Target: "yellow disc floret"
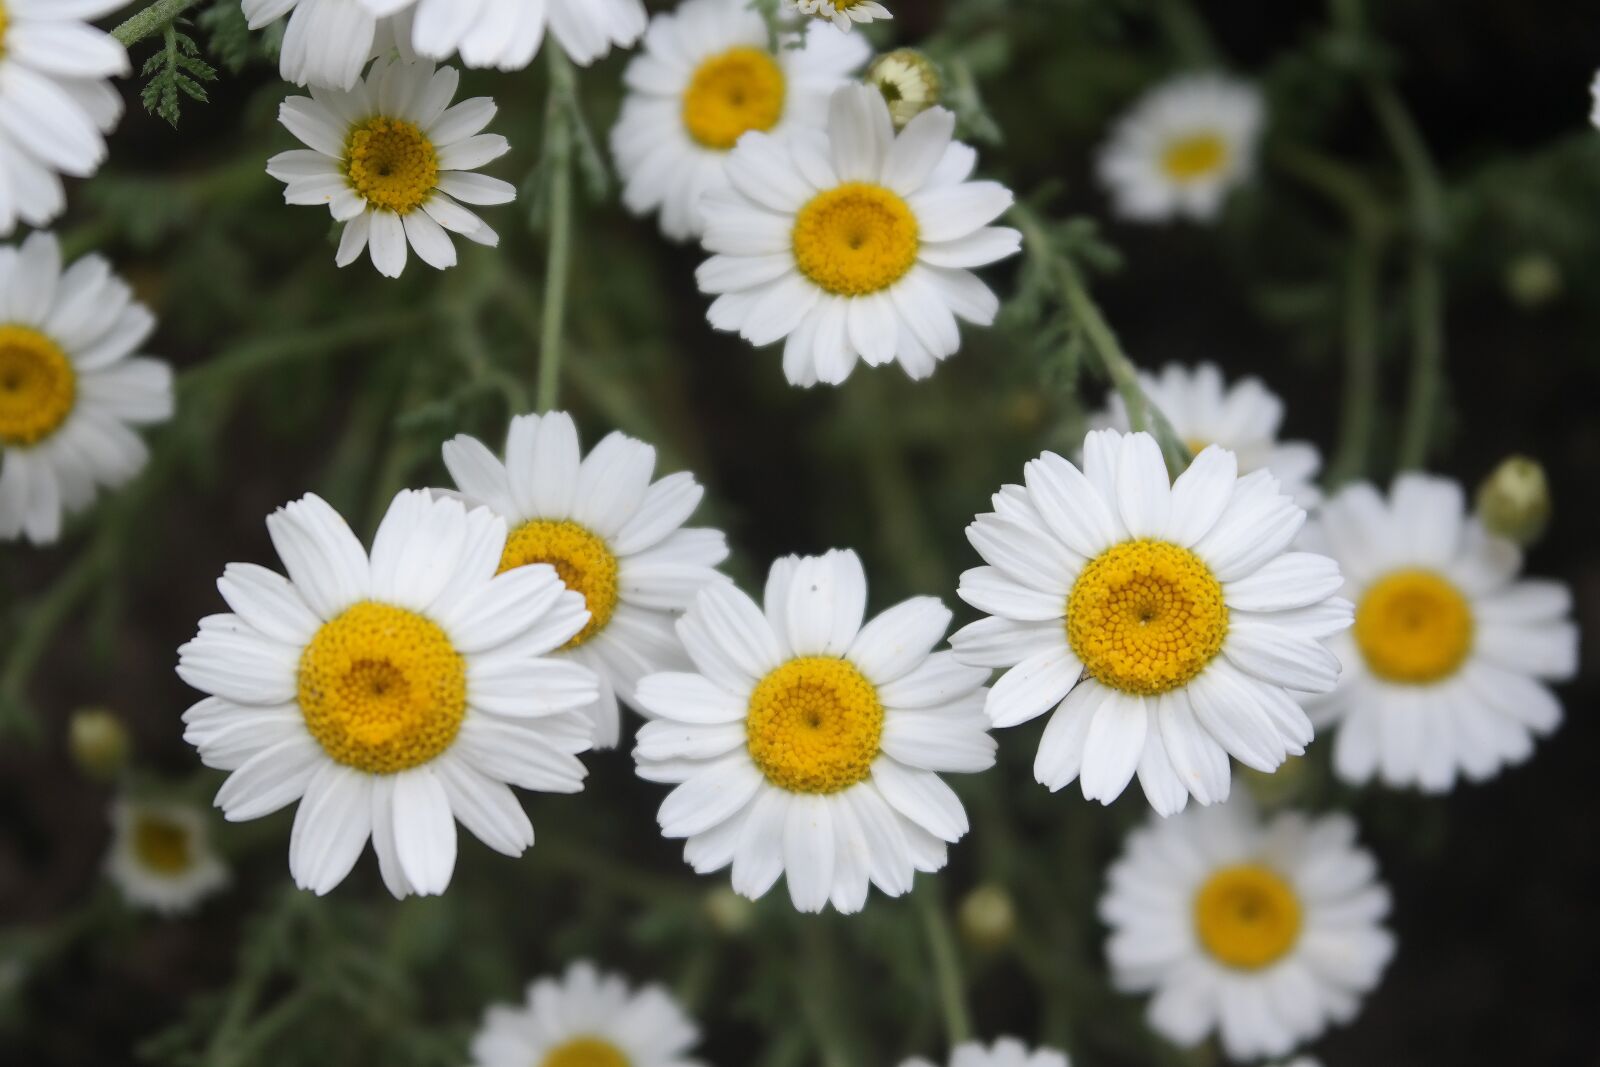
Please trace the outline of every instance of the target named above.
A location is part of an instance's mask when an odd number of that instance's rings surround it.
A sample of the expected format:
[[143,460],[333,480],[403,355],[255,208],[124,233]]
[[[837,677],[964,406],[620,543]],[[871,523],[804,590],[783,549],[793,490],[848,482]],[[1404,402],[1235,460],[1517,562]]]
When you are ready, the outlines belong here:
[[346,147],[346,173],[351,187],[373,207],[404,215],[417,209],[433,194],[438,178],[438,157],[434,146],[415,124],[404,120],[377,116],[352,129]]
[[1219,133],[1204,132],[1175,139],[1167,144],[1161,155],[1161,168],[1167,177],[1180,183],[1198,180],[1213,175],[1225,166],[1229,157],[1229,144]]
[[783,112],[786,90],[785,74],[771,54],[759,48],[742,45],[707,59],[695,70],[682,101],[682,118],[689,135],[702,146],[718,150],[730,150],[743,134],[750,131],[768,131],[778,124]]
[[1296,891],[1283,876],[1261,864],[1242,864],[1218,870],[1204,883],[1194,901],[1196,930],[1202,946],[1223,965],[1250,970],[1266,967],[1283,957],[1294,945],[1302,927],[1302,910]]
[[790,660],[766,675],[752,692],[746,724],[749,753],[770,783],[793,793],[826,794],[841,791],[866,779],[879,752],[885,714],[875,688],[850,661],[829,657],[804,657]]
[[630,1067],[630,1059],[611,1042],[595,1037],[577,1037],[553,1048],[536,1067]]
[[1068,597],[1066,620],[1069,643],[1089,674],[1105,685],[1130,693],[1153,696],[1182,686],[1197,676],[1221,649],[1230,620],[1220,584],[1202,560],[1191,551],[1164,541],[1134,540],[1113,546],[1083,567]]
[[1353,632],[1357,644],[1371,672],[1387,681],[1406,684],[1431,684],[1454,674],[1468,657],[1473,645],[1474,621],[1469,602],[1455,586],[1436,573],[1424,570],[1402,570],[1386,575],[1369,588],[1357,606]]
[[302,654],[299,665],[298,701],[309,731],[333,760],[372,774],[391,774],[427,763],[451,747],[467,709],[465,662],[438,625],[413,611],[370,601],[357,603],[319,629]]
[[872,183],[850,182],[816,195],[800,209],[792,234],[793,252],[799,271],[828,293],[844,296],[859,296],[881,291],[901,279],[915,263],[920,244],[918,220],[904,200],[892,191]]
[[70,414],[76,401],[77,377],[71,362],[59,346],[39,331],[26,326],[0,325],[0,445],[31,446],[53,434]]
[[193,854],[190,828],[180,822],[152,813],[141,813],[136,816],[132,830],[132,845],[134,854],[145,869],[164,875],[178,875],[189,869],[193,861]]
[[586,642],[609,623],[619,601],[619,567],[617,559],[604,540],[572,520],[534,519],[519,526],[509,534],[499,569],[501,573],[520,566],[542,563],[552,566],[565,586],[583,596],[591,617],[588,624],[564,646],[571,649]]

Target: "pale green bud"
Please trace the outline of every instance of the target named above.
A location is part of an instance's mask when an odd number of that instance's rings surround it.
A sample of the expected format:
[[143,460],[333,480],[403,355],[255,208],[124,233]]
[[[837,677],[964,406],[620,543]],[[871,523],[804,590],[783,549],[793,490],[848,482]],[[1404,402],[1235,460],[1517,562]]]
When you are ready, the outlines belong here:
[[1548,480],[1541,464],[1530,457],[1514,455],[1501,462],[1479,486],[1476,498],[1478,517],[1488,530],[1521,546],[1531,545],[1542,536],[1552,516],[1553,506]]
[[1007,945],[1015,935],[1016,923],[1015,907],[1008,891],[997,885],[989,884],[977,887],[967,894],[960,904],[958,912],[958,925],[962,938],[970,947],[982,951],[995,951]]
[[70,754],[75,764],[86,777],[101,782],[113,781],[127,764],[130,746],[127,730],[115,713],[105,708],[85,708],[74,712],[69,722],[68,745]]
[[877,87],[886,100],[896,130],[901,129],[917,115],[939,103],[942,86],[937,70],[929,59],[912,49],[899,49],[879,56],[870,66],[866,75],[867,83]]

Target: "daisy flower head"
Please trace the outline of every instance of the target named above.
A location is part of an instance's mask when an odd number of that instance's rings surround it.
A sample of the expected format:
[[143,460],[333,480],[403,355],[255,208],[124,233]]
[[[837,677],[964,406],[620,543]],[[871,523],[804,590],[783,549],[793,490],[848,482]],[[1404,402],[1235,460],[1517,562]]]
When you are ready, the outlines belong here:
[[1099,175],[1111,193],[1117,214],[1132,221],[1155,222],[1183,216],[1202,221],[1215,218],[1228,194],[1250,176],[1264,119],[1264,102],[1255,86],[1213,74],[1180,76],[1151,90],[1118,123],[1098,159]]
[[633,990],[622,976],[601,973],[588,961],[573,963],[561,978],[543,978],[528,985],[525,1004],[492,1006],[472,1043],[471,1056],[476,1067],[701,1067],[687,1055],[698,1039],[697,1027],[670,993],[656,984]]
[[106,866],[107,874],[129,904],[167,914],[189,912],[228,883],[230,874],[211,846],[206,812],[184,803],[145,801],[121,798],[111,808],[113,835]]
[[[1021,1041],[1012,1037],[1002,1037],[989,1046],[976,1042],[965,1042],[952,1049],[948,1067],[1070,1067],[1070,1060],[1064,1053],[1048,1048],[1031,1050]],[[930,1061],[918,1057],[904,1062],[900,1067],[935,1067]]]
[[841,384],[861,359],[872,367],[897,361],[913,379],[925,378],[961,345],[956,319],[990,325],[998,309],[998,297],[969,270],[1017,253],[1021,235],[1013,229],[988,225],[1011,207],[1012,193],[993,181],[969,181],[977,156],[969,146],[952,141],[955,117],[943,107],[925,110],[896,135],[884,95],[874,86],[852,85],[834,91],[825,130],[796,129],[782,140],[753,131],[742,138],[727,161],[728,189],[706,194],[704,248],[713,254],[696,273],[703,292],[717,295],[707,315],[714,328],[737,332],[756,347],[784,340],[783,370],[793,385]]
[[892,19],[893,15],[887,8],[873,0],[784,0],[783,10],[827,21],[842,31],[850,31],[856,23],[866,24],[875,21]]
[[23,537],[37,545],[58,539],[64,516],[86,510],[101,489],[120,488],[144,468],[149,452],[134,428],[167,421],[174,409],[173,375],[168,363],[135,354],[155,328],[155,318],[99,255],[87,255],[63,270],[59,245],[54,235],[35,232],[20,247],[0,245],[0,541]]
[[1283,1055],[1357,1013],[1361,999],[1376,986],[1394,950],[1394,938],[1383,923],[1391,905],[1371,855],[1357,845],[1354,821],[1342,814],[1316,818],[1288,811],[1265,821],[1243,799],[1153,822],[1129,835],[1122,856],[1111,866],[1098,912],[1111,931],[1106,950],[1115,984],[1124,991],[1153,993],[1146,1012],[1150,1027],[1178,1045],[1194,1046],[1216,1031],[1228,1056],[1237,1060]]
[[131,72],[126,50],[115,38],[87,23],[125,5],[123,0],[0,0],[0,236],[10,236],[19,221],[37,228],[49,224],[66,206],[61,176],[90,177],[107,156],[105,135],[115,127],[122,114],[121,98],[105,79]]
[[1573,598],[1565,585],[1547,580],[1518,580],[1522,559],[1515,544],[1489,533],[1466,513],[1462,488],[1451,480],[1407,473],[1396,480],[1386,500],[1371,484],[1354,484],[1331,498],[1305,537],[1307,544],[1336,558],[1347,582],[1342,593],[1355,603],[1354,626],[1331,645],[1345,666],[1337,689],[1307,705],[1318,725],[1336,725],[1333,764],[1341,779],[1357,784],[1376,777],[1390,787],[1415,786],[1430,793],[1450,790],[1460,774],[1479,782],[1530,756],[1534,737],[1550,733],[1561,723],[1562,706],[1548,684],[1570,678],[1576,672],[1578,632],[1570,617]]
[[395,15],[395,34],[419,55],[440,61],[458,53],[465,66],[476,68],[491,67],[506,71],[523,69],[534,59],[548,30],[571,60],[584,67],[607,55],[613,46],[628,47],[645,31],[647,16],[643,0],[473,0],[359,0],[373,15]]
[[900,131],[913,117],[940,102],[942,91],[942,80],[935,64],[924,55],[911,48],[902,48],[876,57],[866,72],[865,81],[879,90],[888,105],[895,128]]
[[817,22],[806,26],[802,34],[786,34],[777,51],[771,49],[765,20],[744,0],[688,0],[673,11],[655,16],[644,37],[644,50],[631,61],[623,77],[628,91],[610,144],[625,185],[624,201],[632,212],[643,215],[659,210],[661,229],[670,238],[698,237],[702,233],[701,198],[708,190],[726,190],[731,152],[743,134],[752,131],[779,134],[794,126],[819,127],[826,121],[828,97],[865,63],[870,50],[864,41]]
[[638,701],[657,719],[640,728],[635,755],[640,777],[676,785],[658,812],[664,836],[687,839],[684,859],[702,875],[732,865],[732,889],[756,900],[786,874],[791,901],[799,911],[819,912],[830,902],[843,914],[863,908],[870,883],[892,897],[910,890],[915,871],[932,872],[945,866],[948,845],[966,834],[965,809],[938,772],[976,773],[992,766],[996,752],[982,710],[987,669],[964,667],[949,652],[932,652],[949,625],[950,613],[935,597],[912,598],[864,623],[867,586],[860,561],[853,552],[836,550],[819,557],[786,557],[772,565],[762,606],[726,583],[705,587],[677,626],[697,673],[658,673],[641,681]]
[[373,264],[384,277],[399,277],[407,264],[408,247],[430,266],[442,270],[456,265],[457,254],[449,232],[493,248],[499,235],[464,204],[500,205],[516,197],[511,183],[473,172],[510,150],[504,136],[481,133],[497,112],[493,99],[474,98],[452,105],[460,73],[423,61],[381,60],[350,91],[312,88],[310,97],[289,97],[280,108],[280,120],[307,148],[283,152],[268,161],[267,173],[286,184],[285,202],[292,205],[325,206],[344,227],[335,262],[347,267],[369,249]]
[[1136,775],[1150,803],[1164,816],[1182,810],[1191,794],[1203,805],[1224,800],[1230,789],[1229,755],[1255,770],[1274,771],[1289,754],[1300,755],[1314,732],[1293,694],[1330,691],[1338,677],[1338,661],[1319,640],[1350,626],[1351,605],[1333,596],[1343,583],[1336,563],[1325,556],[1288,550],[1307,517],[1265,469],[1240,477],[1235,455],[1215,444],[1204,449],[1175,481],[1171,481],[1154,437],[1101,429],[1086,436],[1081,468],[1048,451],[1025,466],[1025,486],[1006,485],[993,499],[995,512],[979,515],[966,533],[986,564],[961,576],[960,597],[988,616],[954,634],[951,645],[963,663],[1007,669],[988,694],[986,711],[995,727],[1014,726],[1054,709],[1034,761],[1035,778],[1054,791],[1079,778],[1084,797],[1110,804]]
[[672,623],[703,586],[723,580],[716,568],[729,554],[722,531],[684,526],[703,496],[703,489],[687,471],[652,480],[657,455],[653,446],[614,431],[583,457],[574,420],[566,412],[513,418],[502,460],[479,440],[463,434],[444,445],[444,462],[464,498],[501,516],[511,529],[498,567],[502,573],[535,564],[553,567],[564,585],[581,598],[589,613],[589,622],[552,655],[586,665],[599,678],[599,697],[591,709],[597,749],[616,746],[620,732],[619,698],[634,704],[636,683],[646,674],[684,665],[684,654]]
[[457,852],[456,820],[494,850],[515,857],[533,843],[533,828],[509,786],[556,793],[580,792],[586,771],[575,755],[590,748],[590,722],[581,709],[596,700],[599,683],[587,667],[548,657],[589,622],[581,597],[566,590],[551,567],[528,567],[497,575],[508,533],[503,520],[488,510],[418,490],[397,495],[375,535],[370,555],[334,508],[311,494],[268,517],[268,531],[289,577],[252,564],[230,564],[217,585],[232,612],[204,618],[194,639],[180,648],[179,676],[209,696],[185,713],[186,736],[207,766],[231,772],[215,800],[230,822],[268,816],[298,799],[288,856],[296,885],[323,895],[343,881],[371,838],[385,885],[397,897],[443,893],[451,879]]

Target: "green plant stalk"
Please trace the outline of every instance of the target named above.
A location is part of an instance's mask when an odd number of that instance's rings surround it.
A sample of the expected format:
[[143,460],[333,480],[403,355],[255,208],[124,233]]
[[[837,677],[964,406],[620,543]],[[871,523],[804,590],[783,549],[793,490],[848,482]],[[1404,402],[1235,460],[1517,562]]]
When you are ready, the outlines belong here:
[[1157,15],[1164,34],[1181,62],[1188,68],[1202,69],[1220,66],[1218,51],[1209,30],[1200,14],[1188,0],[1157,0]]
[[547,48],[550,78],[545,153],[549,174],[548,248],[540,341],[536,406],[541,413],[555,410],[559,401],[565,308],[571,264],[571,241],[573,194],[572,155],[572,132],[567,102],[577,93],[572,67],[561,48]]
[[1379,349],[1377,310],[1379,275],[1382,255],[1380,243],[1366,234],[1358,233],[1352,242],[1348,255],[1345,280],[1343,329],[1344,367],[1343,393],[1338,444],[1326,476],[1328,487],[1336,488],[1367,473],[1377,401],[1377,368]]
[[1441,268],[1437,258],[1429,249],[1419,246],[1413,250],[1409,270],[1409,289],[1413,349],[1407,409],[1397,456],[1397,470],[1411,470],[1425,468],[1434,420],[1439,405],[1444,367],[1444,289]]
[[159,0],[127,19],[112,30],[110,34],[126,47],[130,47],[137,42],[165,29],[176,19],[189,10],[202,4],[206,0]]
[[951,1047],[972,1040],[973,1027],[966,1001],[956,942],[940,901],[929,886],[915,896],[931,958],[948,1041]]
[[98,587],[102,572],[112,557],[103,539],[89,548],[50,588],[26,614],[0,672],[0,702],[12,713],[0,719],[0,733],[12,732],[31,742],[39,740],[39,723],[26,702],[26,689],[33,670],[57,633],[81,602]]

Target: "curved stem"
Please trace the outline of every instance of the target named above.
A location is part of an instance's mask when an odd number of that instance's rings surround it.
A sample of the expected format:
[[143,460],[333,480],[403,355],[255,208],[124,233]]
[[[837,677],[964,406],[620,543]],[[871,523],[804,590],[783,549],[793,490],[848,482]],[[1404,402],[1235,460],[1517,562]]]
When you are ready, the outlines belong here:
[[570,62],[558,46],[545,49],[549,59],[550,86],[547,105],[545,155],[549,172],[549,238],[540,341],[536,406],[541,413],[553,410],[559,403],[560,380],[566,298],[571,264],[572,192],[572,134],[568,102],[575,92],[575,80]]
[[158,0],[143,10],[127,19],[112,30],[110,34],[127,48],[142,39],[161,31],[188,10],[200,5],[205,0]]
[[940,902],[931,888],[925,888],[916,898],[930,952],[949,1044],[953,1047],[971,1039],[973,1028],[966,1002],[956,943],[946,916]]
[[0,733],[10,731],[31,741],[38,741],[40,723],[26,702],[26,689],[35,666],[48,649],[54,637],[81,602],[97,588],[101,573],[110,558],[107,544],[97,540],[25,615],[26,621],[11,645],[0,674]]
[[1343,333],[1344,353],[1344,382],[1338,447],[1327,473],[1328,487],[1335,488],[1362,475],[1367,470],[1377,399],[1377,367],[1379,347],[1377,309],[1381,246],[1370,234],[1358,232],[1351,244],[1346,267]]
[[1428,249],[1420,247],[1413,250],[1409,271],[1409,285],[1412,343],[1412,361],[1407,407],[1397,458],[1397,467],[1400,471],[1425,467],[1435,417],[1439,404],[1444,364],[1444,289],[1441,269],[1436,256]]

